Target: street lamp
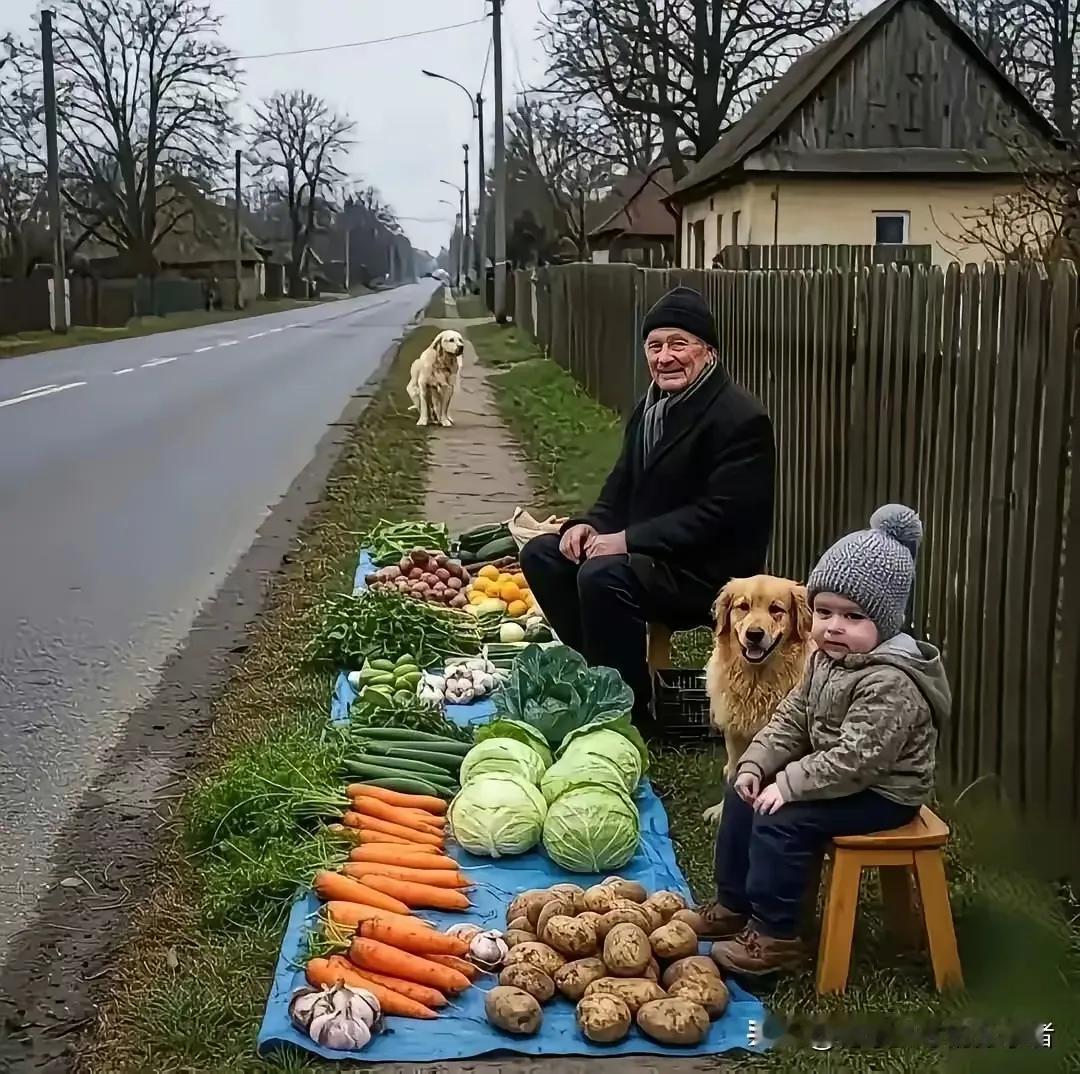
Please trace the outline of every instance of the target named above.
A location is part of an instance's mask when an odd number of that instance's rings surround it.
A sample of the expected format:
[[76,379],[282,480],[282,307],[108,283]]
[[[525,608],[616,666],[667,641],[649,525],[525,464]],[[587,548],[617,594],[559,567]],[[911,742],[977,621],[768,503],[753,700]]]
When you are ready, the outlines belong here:
[[[440,204],[444,204],[451,207],[455,210],[455,220],[451,238],[451,253],[452,247],[453,234],[458,230],[458,222],[461,217],[461,200],[459,196],[459,202],[456,204],[448,199],[439,199]],[[460,288],[462,276],[463,252],[463,243],[459,241],[459,246],[457,259],[457,263],[455,267],[455,285]]]
[[[476,120],[478,129],[478,157],[477,164],[478,186],[477,209],[477,231],[478,265],[480,278],[481,294],[486,292],[487,230],[485,221],[486,199],[485,143],[483,106],[484,100],[479,91],[474,95],[460,82],[450,77],[422,68],[422,74],[430,78],[446,82],[460,89],[468,97],[473,118]],[[468,166],[466,149],[466,186],[468,185],[467,176]]]

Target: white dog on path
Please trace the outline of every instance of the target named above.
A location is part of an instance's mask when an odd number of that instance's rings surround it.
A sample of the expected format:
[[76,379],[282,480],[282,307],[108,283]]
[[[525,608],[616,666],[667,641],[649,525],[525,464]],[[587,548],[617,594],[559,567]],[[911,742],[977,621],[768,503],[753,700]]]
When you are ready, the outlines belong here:
[[418,427],[435,423],[444,426],[451,426],[450,408],[453,395],[460,385],[465,343],[460,333],[454,330],[440,331],[431,344],[412,365],[407,390],[411,403],[410,410],[419,410]]

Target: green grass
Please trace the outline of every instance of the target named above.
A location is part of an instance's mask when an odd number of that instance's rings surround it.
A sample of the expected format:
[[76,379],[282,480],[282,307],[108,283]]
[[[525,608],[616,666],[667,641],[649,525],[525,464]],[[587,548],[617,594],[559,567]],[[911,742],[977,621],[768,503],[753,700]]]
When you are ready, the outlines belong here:
[[445,289],[441,286],[433,296],[427,308],[427,317],[434,319],[443,319],[447,317],[447,313],[445,299]]
[[241,311],[233,310],[194,310],[181,312],[162,317],[144,317],[131,319],[123,327],[72,326],[66,334],[58,335],[48,331],[25,332],[0,337],[0,358],[18,357],[40,352],[149,335],[181,329],[225,322],[319,304],[318,300],[282,299],[261,301]]
[[[877,910],[876,878],[865,878],[848,991],[842,997],[818,998],[810,970],[781,979],[765,1001],[771,1009],[833,1020],[852,1017],[862,1029],[901,1016],[915,1019],[923,1029],[908,1032],[909,1046],[863,1050],[834,1048],[826,1057],[805,1047],[799,1051],[779,1050],[725,1067],[783,1071],[878,1071],[1080,1069],[1076,1038],[1080,1015],[1076,985],[1080,964],[1080,932],[1070,927],[1050,884],[1001,863],[1021,861],[1024,837],[1000,810],[974,801],[970,812],[940,807],[953,823],[954,836],[948,853],[951,895],[968,990],[961,1001],[946,1001],[931,989],[925,955],[899,952],[887,934]],[[616,416],[586,396],[569,375],[544,357],[518,329],[490,324],[468,330],[481,361],[497,371],[493,379],[499,409],[524,450],[541,496],[561,511],[578,511],[593,500],[619,449],[621,430]],[[724,750],[720,746],[693,750],[662,748],[653,751],[652,779],[668,813],[677,856],[697,898],[711,898],[713,829],[702,821],[701,812],[720,798],[723,781]],[[1014,1025],[1054,1021],[1057,1031],[1054,1052],[950,1052],[916,1045],[936,1019],[954,1024],[965,1016],[983,1024],[1005,1020]],[[711,645],[707,630],[676,635],[672,653],[678,666],[702,667]]]
[[201,767],[183,800],[150,905],[140,914],[140,926],[111,974],[117,985],[103,1007],[91,1041],[82,1046],[78,1069],[103,1073],[153,1070],[164,1073],[195,1071],[335,1070],[299,1053],[259,1060],[253,1046],[269,989],[289,897],[332,850],[296,827],[276,794],[288,786],[327,786],[338,755],[326,721],[333,674],[311,669],[302,656],[319,616],[320,601],[351,586],[359,535],[380,519],[414,518],[423,500],[428,450],[425,433],[403,409],[404,386],[411,363],[435,335],[428,325],[408,335],[379,394],[353,429],[328,481],[323,500],[306,523],[290,568],[276,579],[245,654],[213,710],[214,733]]

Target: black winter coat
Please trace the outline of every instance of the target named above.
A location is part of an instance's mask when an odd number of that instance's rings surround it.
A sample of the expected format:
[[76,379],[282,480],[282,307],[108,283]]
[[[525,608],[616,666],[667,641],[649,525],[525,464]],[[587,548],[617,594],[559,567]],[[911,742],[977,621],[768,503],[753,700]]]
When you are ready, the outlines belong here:
[[760,402],[734,382],[721,366],[701,389],[667,412],[662,437],[643,466],[643,399],[627,423],[622,451],[593,508],[582,519],[601,533],[625,532],[631,563],[646,592],[648,615],[676,629],[708,623],[716,596],[729,579],[762,572],[773,525],[775,450],[772,423]]

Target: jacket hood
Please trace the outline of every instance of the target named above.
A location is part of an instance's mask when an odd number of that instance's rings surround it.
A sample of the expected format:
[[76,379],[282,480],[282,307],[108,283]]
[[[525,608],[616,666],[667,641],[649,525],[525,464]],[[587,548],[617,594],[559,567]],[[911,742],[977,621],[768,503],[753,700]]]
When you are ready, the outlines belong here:
[[903,633],[890,638],[867,654],[850,654],[843,659],[844,665],[850,668],[863,668],[885,665],[895,667],[906,673],[913,680],[927,700],[935,725],[940,729],[945,725],[950,715],[952,699],[949,684],[939,650],[928,642],[918,641],[909,635]]

